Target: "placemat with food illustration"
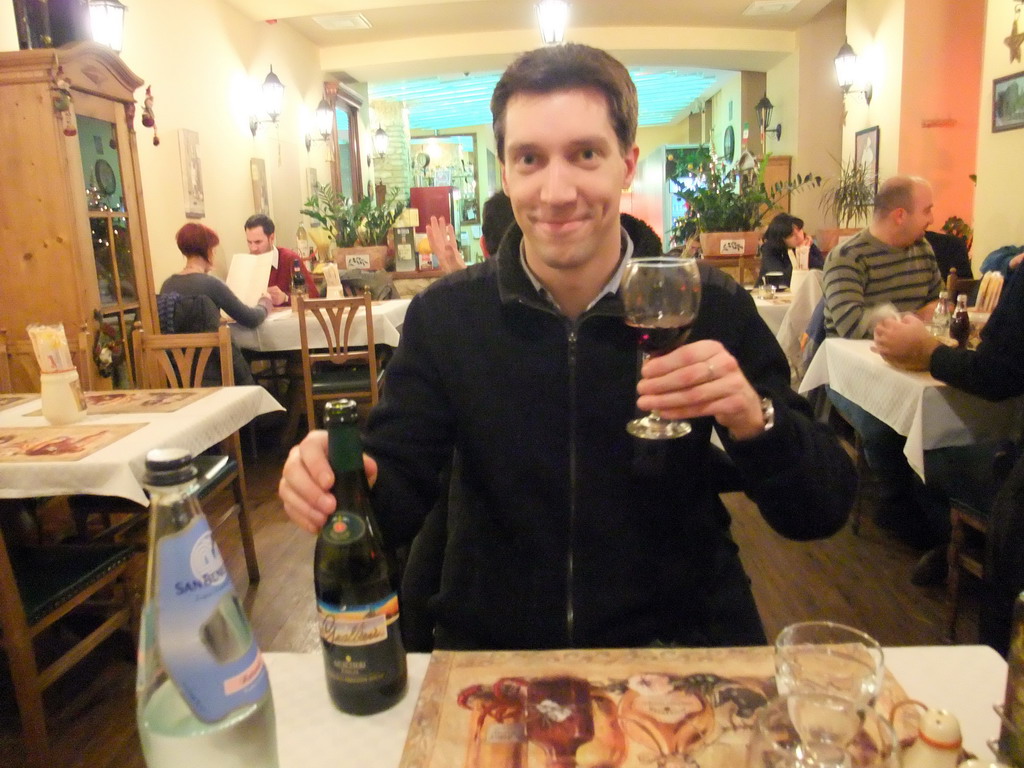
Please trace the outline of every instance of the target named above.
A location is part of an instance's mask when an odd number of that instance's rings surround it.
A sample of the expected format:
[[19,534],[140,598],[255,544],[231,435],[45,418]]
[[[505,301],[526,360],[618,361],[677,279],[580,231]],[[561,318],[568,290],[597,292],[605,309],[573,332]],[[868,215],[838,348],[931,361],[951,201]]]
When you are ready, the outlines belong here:
[[33,427],[0,427],[0,462],[35,462],[74,461],[84,458],[144,426],[144,424],[99,424]]
[[38,399],[40,395],[28,394],[5,394],[0,396],[0,410],[2,410],[22,404],[34,399]]
[[[88,413],[94,415],[175,412],[200,399],[207,396],[214,390],[210,389],[155,389],[151,390],[119,390],[85,393]],[[40,416],[42,411],[35,411],[25,415],[32,416]]]
[[[534,652],[434,652],[416,705],[400,768],[515,768],[555,766],[642,768],[693,765],[709,768],[743,766],[755,714],[776,693],[772,648],[566,650]],[[907,696],[889,673],[877,709],[886,713]]]

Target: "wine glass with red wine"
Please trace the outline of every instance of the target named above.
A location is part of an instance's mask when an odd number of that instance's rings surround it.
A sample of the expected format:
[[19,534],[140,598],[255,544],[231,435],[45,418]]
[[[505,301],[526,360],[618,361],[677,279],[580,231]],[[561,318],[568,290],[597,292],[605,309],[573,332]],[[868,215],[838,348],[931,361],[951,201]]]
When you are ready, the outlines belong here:
[[[625,323],[635,328],[644,362],[651,357],[666,353],[683,343],[697,317],[701,292],[701,282],[697,264],[694,259],[670,256],[631,259],[624,273],[621,291],[625,312]],[[681,437],[690,433],[691,427],[688,421],[663,419],[655,410],[646,416],[630,421],[627,425],[627,432],[637,437],[647,439],[668,439]]]

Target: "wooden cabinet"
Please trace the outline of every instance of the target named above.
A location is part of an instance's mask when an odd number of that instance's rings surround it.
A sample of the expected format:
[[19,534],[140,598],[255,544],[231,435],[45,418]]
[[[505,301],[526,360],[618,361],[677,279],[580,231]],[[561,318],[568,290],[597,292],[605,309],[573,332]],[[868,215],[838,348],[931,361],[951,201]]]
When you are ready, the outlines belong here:
[[[114,376],[114,386],[132,385],[130,332],[137,319],[148,332],[155,327],[155,301],[135,134],[135,91],[143,84],[112,51],[93,43],[77,43],[57,49],[40,49],[0,53],[0,239],[0,325],[11,342],[27,340],[26,323],[62,323],[72,343],[83,322],[95,333],[97,327],[96,312],[121,335],[127,355]],[[75,119],[68,125],[55,104],[58,65],[70,86]],[[14,360],[11,368],[15,391],[32,389],[33,360]],[[25,346],[14,343],[21,356],[29,356]],[[78,134],[65,135],[71,125]],[[92,365],[91,354],[81,356]],[[92,370],[94,381],[103,382]]]

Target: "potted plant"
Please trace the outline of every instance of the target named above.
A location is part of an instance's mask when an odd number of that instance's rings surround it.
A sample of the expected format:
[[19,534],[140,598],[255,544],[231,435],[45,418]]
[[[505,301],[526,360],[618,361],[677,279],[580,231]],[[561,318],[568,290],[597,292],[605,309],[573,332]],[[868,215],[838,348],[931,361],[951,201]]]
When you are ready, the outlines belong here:
[[964,243],[969,253],[973,243],[973,228],[962,218],[954,215],[947,218],[941,228],[944,233],[952,235],[962,240]]
[[318,188],[299,212],[320,223],[329,234],[335,245],[332,249],[332,258],[343,269],[356,268],[376,270],[386,268],[389,261],[387,235],[395,220],[405,207],[403,202],[398,199],[398,190],[394,189],[382,206],[376,206],[373,199],[367,196],[355,201],[340,195],[334,191],[329,184]]
[[820,208],[825,215],[836,222],[837,229],[823,229],[819,234],[819,246],[825,254],[836,245],[841,237],[854,234],[867,225],[874,201],[875,191],[875,181],[873,173],[866,165],[857,163],[852,158],[841,164],[838,175],[824,186],[820,204]]
[[[676,164],[670,179],[676,188],[674,194],[686,203],[686,213],[674,222],[672,241],[677,245],[686,245],[699,235],[702,253],[706,256],[738,256],[755,254],[760,238],[759,229],[767,214],[776,208],[783,197],[806,186],[818,186],[822,180],[818,176],[797,174],[793,180],[776,182],[769,189],[764,183],[767,155],[744,170],[739,162],[730,167],[707,148],[686,151],[689,156],[678,159],[670,155],[669,159]],[[739,239],[743,240],[742,252],[737,251]]]

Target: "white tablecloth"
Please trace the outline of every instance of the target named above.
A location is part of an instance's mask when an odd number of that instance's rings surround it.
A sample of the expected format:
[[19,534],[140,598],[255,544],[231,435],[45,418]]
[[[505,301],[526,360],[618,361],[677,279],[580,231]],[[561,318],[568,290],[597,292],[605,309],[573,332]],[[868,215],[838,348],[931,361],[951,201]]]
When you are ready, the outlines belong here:
[[792,297],[789,291],[779,293],[775,299],[769,299],[754,297],[754,302],[759,314],[774,335],[778,334],[784,319],[791,306]]
[[822,297],[822,270],[798,270],[793,272],[793,278],[791,284],[792,302],[775,335],[790,364],[792,371],[802,375],[802,355],[800,347],[801,338],[806,330],[815,308]]
[[[266,352],[276,352],[301,349],[298,315],[290,309],[276,310],[259,326],[253,329],[234,324],[230,326],[233,339],[240,348]],[[374,303],[371,310],[375,343],[398,347],[405,315],[411,299],[397,299]],[[350,345],[357,346],[366,346],[366,327],[361,309],[353,324],[350,335]],[[311,347],[326,347],[326,341],[321,327],[315,321],[307,324]]]
[[800,386],[800,392],[804,393],[825,384],[873,415],[907,438],[904,452],[912,468],[924,479],[924,451],[936,448],[971,444],[981,440],[1015,437],[1021,422],[1021,398],[994,404],[937,381],[927,373],[906,371],[890,365],[871,349],[872,341],[828,338],[817,352]]
[[[326,690],[321,653],[269,653],[265,655],[271,678],[276,712],[280,768],[336,768],[340,764],[373,768],[396,768],[399,764],[416,701],[429,660],[429,654],[409,654],[409,692],[395,708],[373,716],[353,717],[336,711]],[[1007,665],[1000,656],[986,646],[885,648],[885,663],[910,697],[931,706],[946,708],[959,718],[966,749],[991,760],[986,741],[997,736],[999,727],[992,705],[1002,703]]]
[[[154,448],[179,447],[198,453],[221,441],[261,414],[284,409],[261,386],[236,386],[210,389],[209,394],[175,412],[89,415],[79,425],[141,423],[145,425],[113,443],[77,461],[18,462],[0,462],[0,498],[23,498],[58,495],[85,494],[123,497],[144,505],[149,502],[142,486],[146,453]],[[43,417],[24,415],[40,411],[40,400],[35,400],[0,411],[0,426],[49,426]]]

